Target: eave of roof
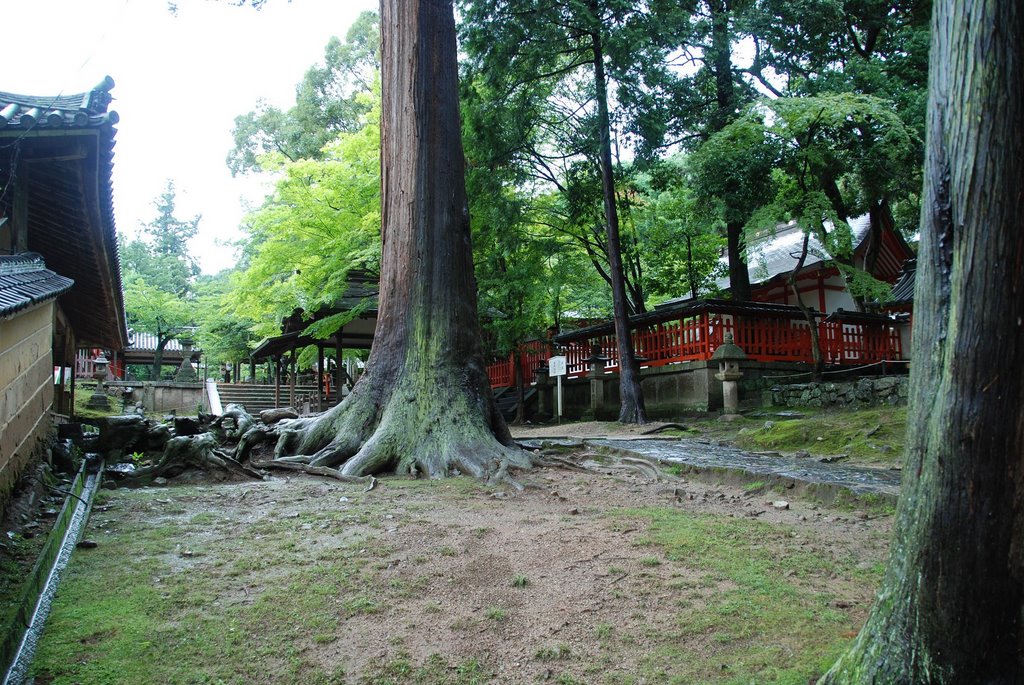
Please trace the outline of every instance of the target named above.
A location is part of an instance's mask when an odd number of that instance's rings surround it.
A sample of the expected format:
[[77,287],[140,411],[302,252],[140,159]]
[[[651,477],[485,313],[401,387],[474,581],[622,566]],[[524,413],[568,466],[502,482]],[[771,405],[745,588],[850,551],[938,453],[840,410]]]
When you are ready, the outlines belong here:
[[886,306],[892,306],[908,304],[913,302],[916,276],[916,257],[905,261],[900,275],[897,281],[893,286],[891,290],[890,297],[885,303]]
[[41,256],[34,253],[23,253],[15,256],[0,256],[0,317],[8,317],[36,304],[55,299],[73,286],[74,281],[47,269]]
[[90,92],[73,95],[45,97],[0,92],[0,138],[17,158],[23,181],[27,181],[29,210],[28,249],[42,254],[50,268],[75,280],[75,286],[60,299],[80,345],[122,350],[128,342],[113,208],[112,175],[116,112],[107,112],[113,81],[108,77]]

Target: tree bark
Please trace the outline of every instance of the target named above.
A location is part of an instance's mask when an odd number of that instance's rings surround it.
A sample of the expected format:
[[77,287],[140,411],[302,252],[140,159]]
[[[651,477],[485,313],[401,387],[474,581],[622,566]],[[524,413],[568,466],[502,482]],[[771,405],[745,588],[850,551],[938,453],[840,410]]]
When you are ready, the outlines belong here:
[[529,455],[514,446],[506,425],[494,404],[487,376],[477,315],[458,103],[455,25],[451,0],[381,0],[382,61],[382,266],[378,321],[373,348],[364,374],[344,402],[321,416],[292,423],[279,440],[276,454],[312,454],[312,466],[341,466],[344,475],[364,475],[388,471],[440,477],[458,472],[480,477],[506,473],[509,467],[529,467]]
[[[592,33],[596,97],[598,108],[598,122],[600,141],[600,161],[609,265],[612,290],[613,310],[619,365],[620,409],[618,421],[624,423],[646,423],[647,419],[638,366],[633,350],[625,288],[613,174],[610,138],[610,122],[607,100],[607,85],[601,36],[599,28]],[[591,7],[597,17],[596,3],[592,3]]]
[[[715,93],[717,108],[710,118],[709,127],[711,132],[720,131],[734,119],[736,114],[736,98],[732,59],[730,23],[731,11],[726,0],[708,0],[707,8],[711,16],[711,43],[708,58],[715,77]],[[729,220],[726,227],[727,251],[729,268],[730,294],[734,301],[749,301],[752,297],[748,268],[743,252],[745,248],[744,221]]]
[[903,486],[888,569],[876,604],[857,640],[820,683],[1020,683],[1024,677],[1024,631],[1021,626],[1024,583],[1024,387],[1019,374],[1024,365],[1024,213],[1024,90],[1024,10],[1018,0],[937,0],[933,14],[925,181],[915,302],[911,412]]
[[799,290],[798,277],[804,266],[808,251],[810,233],[804,232],[800,255],[794,269],[790,272],[789,285],[794,295],[797,306],[808,325],[812,358],[812,378],[815,382],[821,380],[824,366],[820,342],[820,338],[817,319],[812,309],[806,305]]
[[744,226],[743,222],[730,222],[727,226],[727,249],[729,268],[730,290],[732,299],[738,301],[748,301],[752,298],[748,267],[743,254],[745,247]]

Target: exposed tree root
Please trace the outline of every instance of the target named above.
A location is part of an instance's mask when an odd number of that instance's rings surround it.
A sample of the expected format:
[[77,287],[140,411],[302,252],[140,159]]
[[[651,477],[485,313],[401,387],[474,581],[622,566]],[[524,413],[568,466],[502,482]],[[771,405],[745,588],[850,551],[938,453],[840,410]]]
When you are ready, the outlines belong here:
[[225,439],[232,441],[238,440],[256,424],[256,420],[241,406],[236,404],[229,404],[224,412],[211,423],[211,427],[221,430]]
[[373,490],[377,484],[377,479],[372,476],[348,476],[333,468],[317,466],[281,459],[272,460],[250,461],[250,465],[256,468],[288,470],[328,477],[347,483],[365,485],[363,492]]
[[591,452],[581,452],[568,457],[544,454],[534,456],[534,464],[538,466],[545,466],[555,468],[563,468],[576,471],[606,474],[610,471],[633,474],[649,480],[670,479],[675,478],[666,473],[654,463],[645,459],[633,457],[602,454]]
[[667,423],[642,432],[641,435],[649,435],[672,429],[683,431],[688,430],[686,426],[676,423]]
[[263,475],[242,465],[226,453],[218,449],[219,441],[213,433],[206,432],[195,436],[181,436],[172,438],[168,441],[158,462],[151,466],[138,469],[131,473],[129,478],[134,480],[161,476],[177,467],[194,466],[200,468],[216,468],[249,478],[262,479]]
[[499,432],[506,442],[501,441],[487,420],[488,415],[459,384],[433,383],[428,391],[418,392],[413,388],[396,390],[383,399],[375,395],[373,386],[363,381],[340,406],[320,415],[283,423],[266,437],[276,434],[275,461],[306,462],[312,467],[337,468],[344,476],[359,477],[388,472],[415,477],[437,478],[463,474],[493,482],[508,482],[514,487],[522,487],[509,476],[512,470],[529,468],[532,464],[529,454],[514,445],[503,426]]

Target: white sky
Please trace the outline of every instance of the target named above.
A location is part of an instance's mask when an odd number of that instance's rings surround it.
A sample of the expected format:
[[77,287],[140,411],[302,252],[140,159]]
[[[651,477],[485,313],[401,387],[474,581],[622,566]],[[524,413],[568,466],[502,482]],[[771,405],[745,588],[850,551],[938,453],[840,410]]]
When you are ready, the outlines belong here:
[[284,109],[294,104],[295,88],[308,67],[322,60],[324,47],[332,34],[342,38],[360,12],[377,9],[377,0],[269,0],[260,12],[219,0],[177,0],[177,16],[172,15],[165,0],[0,0],[6,58],[0,73],[0,91],[42,96],[87,92],[107,74],[115,80],[111,108],[120,115],[114,161],[114,204],[118,231],[129,236],[155,216],[153,202],[171,178],[177,187],[177,217],[185,219],[201,213],[199,235],[191,245],[205,272],[212,273],[232,265],[232,249],[220,243],[238,238],[246,201],[258,205],[267,187],[254,179],[232,178],[224,161],[232,145],[231,131],[235,116],[253,110],[259,98]]

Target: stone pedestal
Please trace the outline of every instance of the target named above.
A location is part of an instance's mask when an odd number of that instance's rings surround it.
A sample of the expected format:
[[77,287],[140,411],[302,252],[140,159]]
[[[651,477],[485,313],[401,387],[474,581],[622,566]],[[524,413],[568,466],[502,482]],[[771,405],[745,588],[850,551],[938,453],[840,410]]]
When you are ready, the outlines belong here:
[[738,381],[742,374],[735,374],[717,373],[716,378],[722,382],[723,400],[723,415],[736,415],[738,412],[739,400],[739,386]]

